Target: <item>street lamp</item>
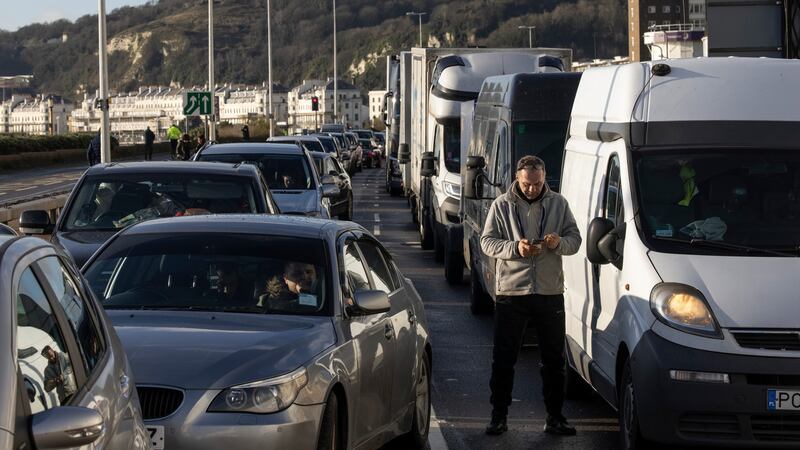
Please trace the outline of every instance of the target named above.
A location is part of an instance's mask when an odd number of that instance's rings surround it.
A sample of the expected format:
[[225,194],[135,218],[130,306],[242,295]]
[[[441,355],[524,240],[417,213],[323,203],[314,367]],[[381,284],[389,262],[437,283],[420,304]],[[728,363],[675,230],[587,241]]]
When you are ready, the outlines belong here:
[[520,25],[522,26],[518,26],[518,29],[527,29],[529,34],[529,48],[533,48],[533,41],[534,41],[533,37],[535,33],[535,26],[524,26]]
[[208,0],[208,79],[209,89],[211,93],[212,106],[209,124],[209,130],[208,137],[210,141],[216,141],[215,117],[217,112],[215,110],[216,99],[214,73],[214,44],[213,25],[214,21],[213,10],[213,6],[214,0]]
[[273,131],[274,126],[273,125],[273,94],[272,71],[271,39],[271,31],[270,8],[270,0],[267,0],[267,22],[268,44],[268,89],[269,103],[268,112],[269,134],[270,139],[274,136]]
[[108,80],[106,33],[106,15],[105,0],[98,0],[98,33],[99,81],[99,103],[101,111],[101,163],[111,163],[110,144],[110,132],[108,102]]
[[419,47],[422,47],[422,16],[426,15],[428,13],[424,12],[415,12],[411,11],[413,12],[406,12],[406,16],[418,16],[419,20]]
[[333,102],[334,113],[333,122],[338,124],[338,87],[337,64],[337,51],[336,28],[336,0],[333,0],[333,52],[334,92],[334,104]]

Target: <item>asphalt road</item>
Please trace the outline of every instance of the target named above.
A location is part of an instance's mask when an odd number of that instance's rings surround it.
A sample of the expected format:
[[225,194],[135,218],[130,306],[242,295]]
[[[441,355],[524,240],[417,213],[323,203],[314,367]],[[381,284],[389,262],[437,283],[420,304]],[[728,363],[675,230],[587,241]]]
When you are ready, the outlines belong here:
[[[616,414],[597,394],[580,401],[566,401],[564,413],[579,432],[576,437],[552,437],[541,432],[546,415],[542,398],[538,347],[524,347],[517,364],[513,401],[509,415],[509,432],[499,437],[485,436],[484,429],[490,416],[488,380],[490,376],[493,324],[491,316],[474,316],[470,313],[468,284],[452,287],[446,283],[441,265],[435,262],[433,252],[420,249],[418,229],[412,222],[406,198],[390,197],[384,190],[384,170],[366,169],[354,177],[355,209],[354,220],[373,232],[392,254],[406,277],[411,279],[424,301],[433,343],[433,405],[437,422],[432,428],[431,449],[517,449],[548,448],[617,449],[618,433]],[[445,442],[437,442],[436,428],[441,430]]]

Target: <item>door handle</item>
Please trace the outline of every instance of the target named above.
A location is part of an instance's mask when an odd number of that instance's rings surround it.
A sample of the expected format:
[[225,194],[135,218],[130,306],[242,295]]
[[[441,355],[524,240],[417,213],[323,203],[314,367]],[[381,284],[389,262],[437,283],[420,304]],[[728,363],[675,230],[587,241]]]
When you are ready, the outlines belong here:
[[391,340],[391,339],[393,335],[393,330],[390,324],[386,323],[384,331],[386,332],[384,334],[387,340]]

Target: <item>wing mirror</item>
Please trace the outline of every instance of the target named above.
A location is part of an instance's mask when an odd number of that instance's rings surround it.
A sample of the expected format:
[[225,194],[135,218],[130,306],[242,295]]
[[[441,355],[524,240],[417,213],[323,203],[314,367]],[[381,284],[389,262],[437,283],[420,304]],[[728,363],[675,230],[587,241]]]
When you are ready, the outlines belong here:
[[466,171],[464,175],[464,181],[463,186],[465,198],[474,200],[482,198],[482,183],[480,183],[480,177],[482,176],[485,165],[485,159],[480,156],[468,156],[466,164]]
[[387,312],[391,309],[388,296],[385,292],[377,290],[365,290],[361,291],[357,291],[354,295],[354,300],[359,312],[366,315],[377,314]]
[[[334,184],[326,183],[323,180],[322,189],[322,194],[323,198],[330,198],[337,197],[341,194],[339,187]],[[326,177],[330,177],[328,174]]]
[[436,160],[433,152],[425,152],[422,156],[420,174],[423,177],[430,177],[436,175]]
[[587,233],[586,247],[587,257],[591,263],[600,265],[610,263],[621,270],[623,255],[621,249],[617,244],[622,240],[624,243],[625,229],[625,223],[616,228],[612,221],[606,218],[601,217],[597,217],[590,222]]
[[398,156],[397,156],[399,164],[405,164],[410,162],[410,149],[408,143],[400,143],[398,151]]
[[31,431],[36,448],[42,449],[67,448],[78,448],[93,443],[103,434],[105,426],[103,416],[98,412],[89,408],[66,406],[61,406],[38,413],[32,416]]
[[15,236],[17,235],[16,231],[12,228],[5,224],[0,223],[0,235],[8,235]]
[[23,211],[19,220],[19,228],[21,233],[27,235],[38,235],[51,234],[55,226],[51,223],[49,213],[43,210],[29,210],[27,211]]

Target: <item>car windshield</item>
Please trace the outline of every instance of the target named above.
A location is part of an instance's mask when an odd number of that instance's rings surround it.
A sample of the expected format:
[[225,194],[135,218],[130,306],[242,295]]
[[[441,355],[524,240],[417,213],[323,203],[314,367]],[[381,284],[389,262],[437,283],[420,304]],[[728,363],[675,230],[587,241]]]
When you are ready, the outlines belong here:
[[513,132],[514,164],[522,157],[526,155],[535,155],[539,157],[545,162],[548,186],[558,191],[561,172],[565,140],[568,125],[568,121],[518,121],[513,123]]
[[306,238],[226,233],[188,233],[165,235],[157,234],[122,236],[112,242],[85,270],[85,278],[106,309],[193,310],[270,314],[328,315],[331,308],[329,279],[323,240]]
[[[783,151],[751,150],[744,151],[702,151],[666,153],[647,151],[635,152],[635,169],[641,209],[639,214],[644,233],[649,242],[663,251],[692,253],[720,252],[739,252],[756,254],[758,250],[784,251],[788,255],[796,255],[800,244],[800,155]],[[685,245],[685,242],[704,245]]]
[[261,213],[254,197],[254,191],[251,179],[243,177],[219,176],[191,174],[173,174],[155,174],[100,176],[87,177],[81,185],[77,195],[66,213],[65,231],[89,231],[116,230],[148,219],[189,215],[232,213]]
[[371,147],[371,141],[368,139],[359,139],[359,142],[363,149],[370,149]]
[[300,142],[310,151],[320,152],[324,152],[325,149],[318,139],[304,139]]
[[328,153],[333,153],[335,154],[337,150],[334,142],[332,138],[328,139],[321,138],[323,139],[319,139],[321,143],[324,148],[324,151]]
[[383,133],[376,133],[375,136],[376,140],[380,143],[383,144],[385,143],[385,139]]
[[373,133],[369,131],[365,130],[357,130],[353,132],[358,135],[359,139],[366,139],[368,140],[373,137]]
[[292,155],[270,154],[205,154],[201,154],[198,160],[216,162],[246,162],[256,165],[260,170],[270,190],[274,191],[285,190],[307,190],[316,189],[312,172],[305,156],[298,154]]

